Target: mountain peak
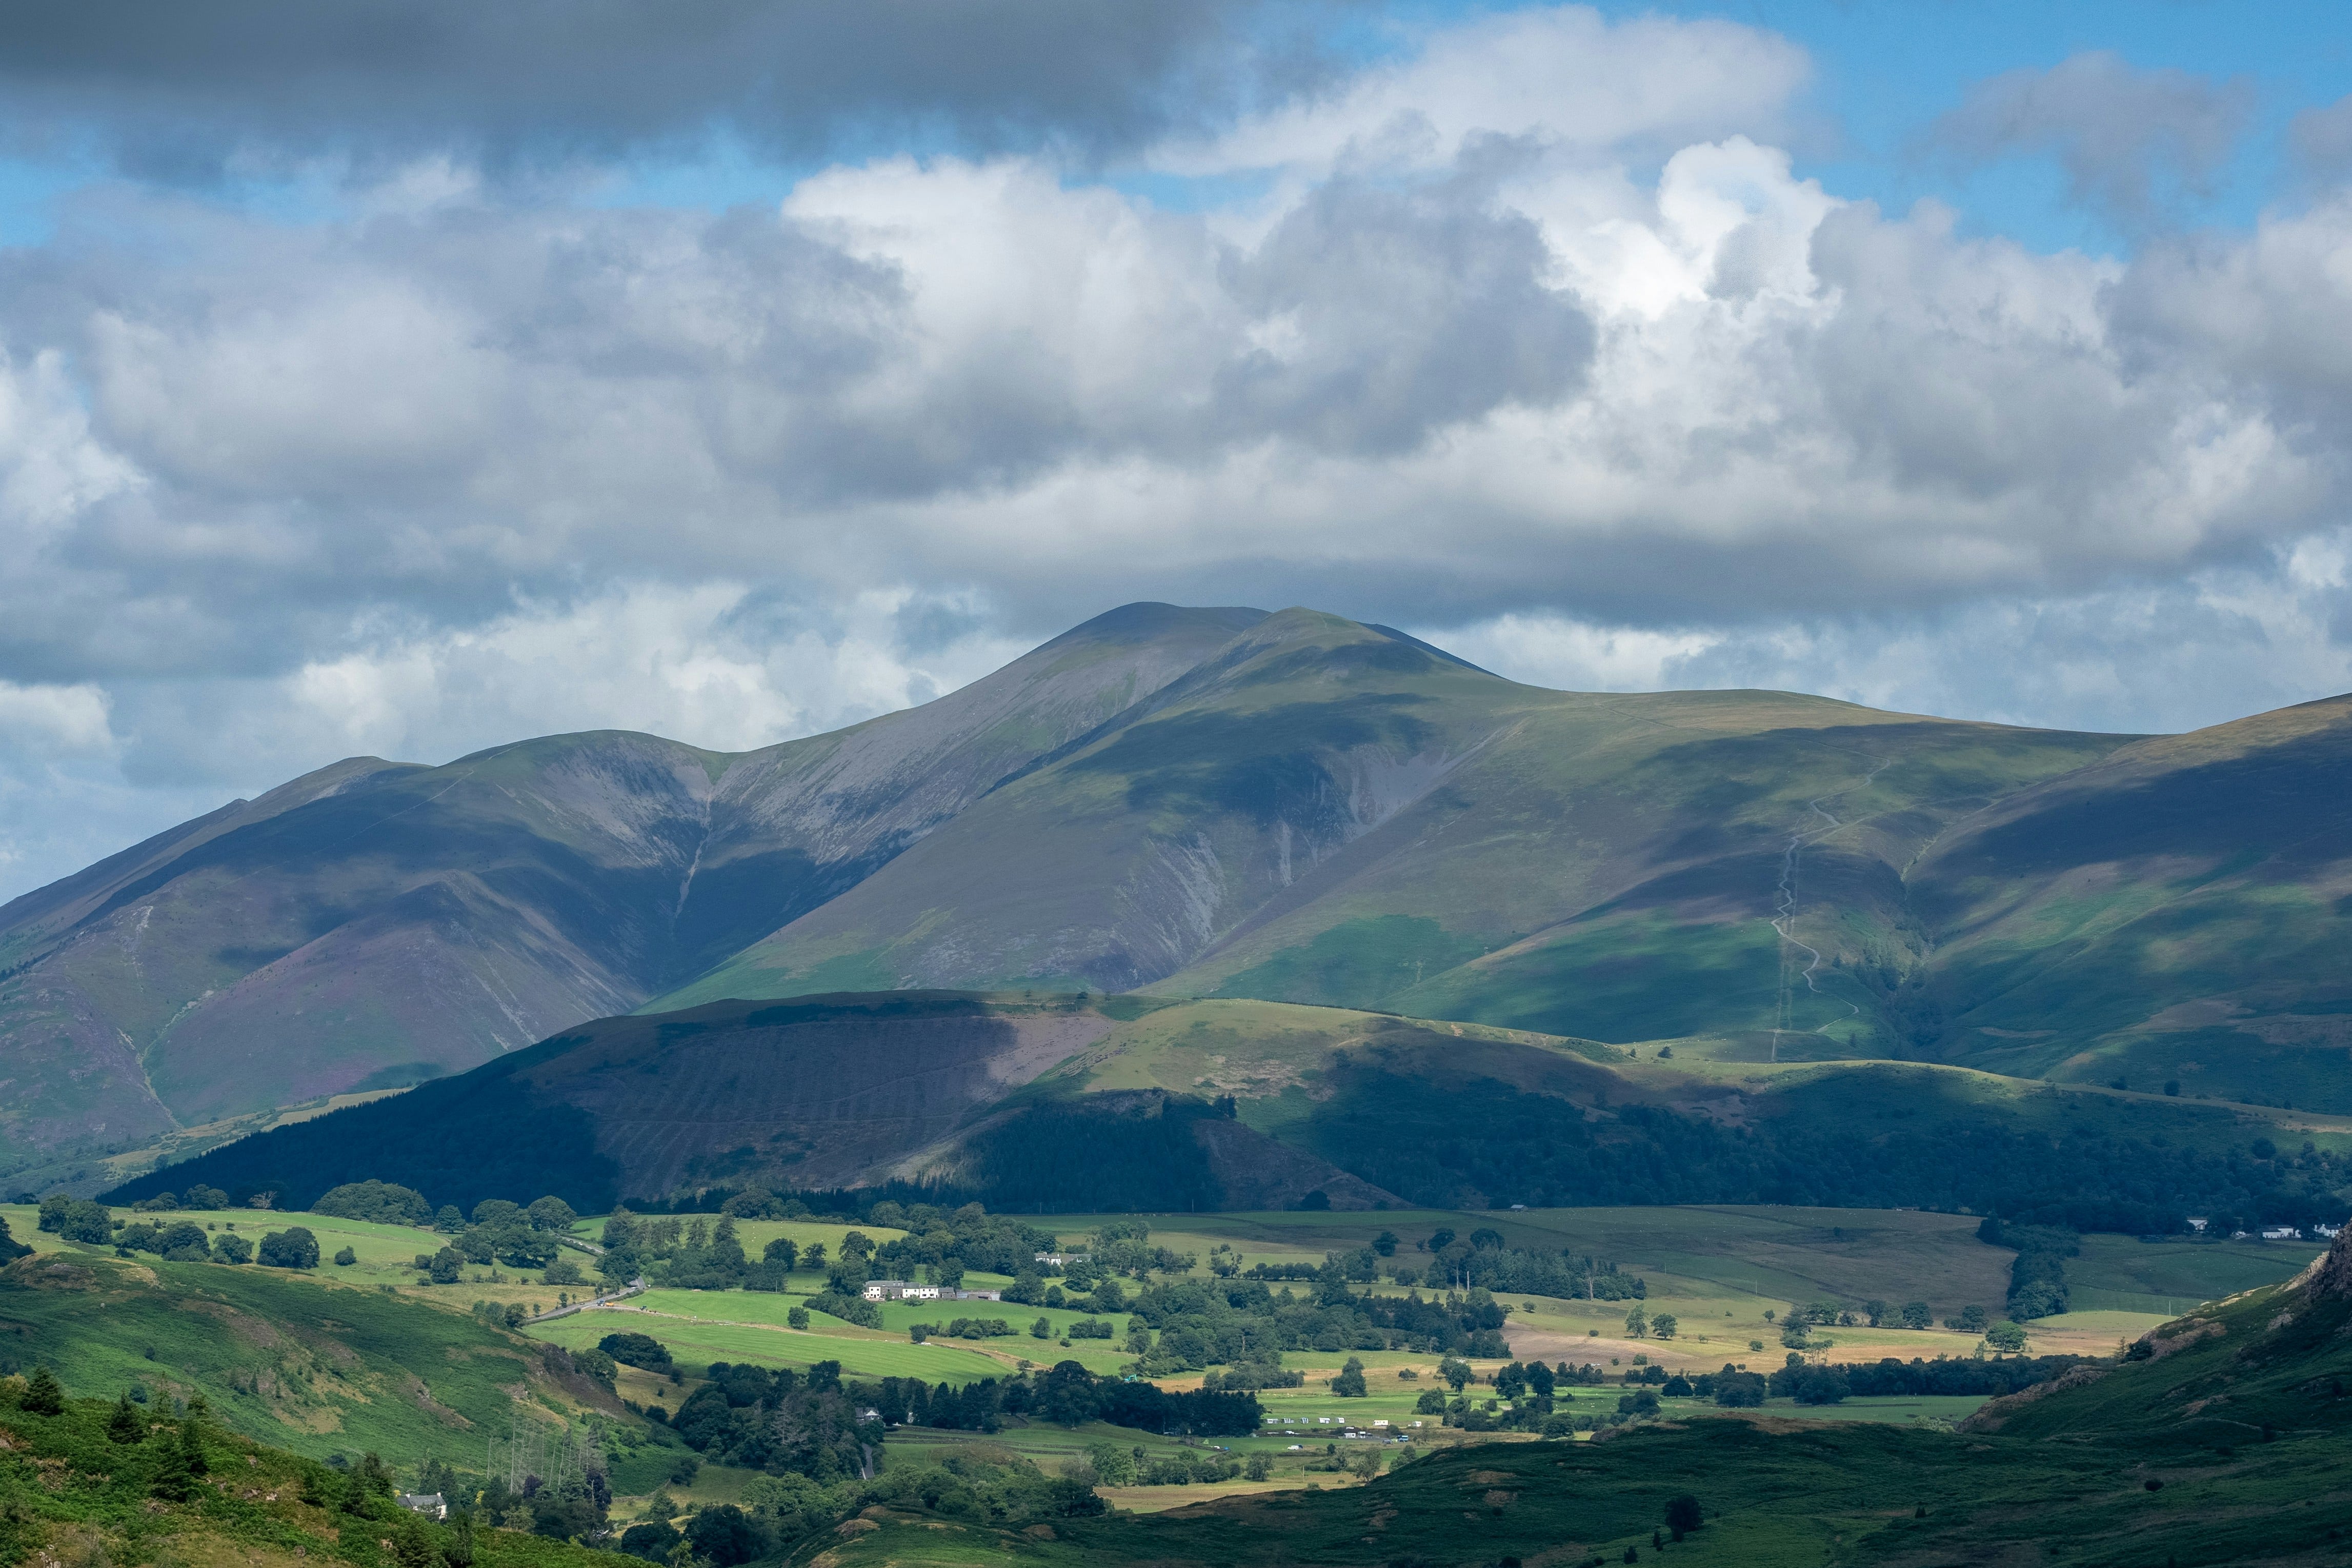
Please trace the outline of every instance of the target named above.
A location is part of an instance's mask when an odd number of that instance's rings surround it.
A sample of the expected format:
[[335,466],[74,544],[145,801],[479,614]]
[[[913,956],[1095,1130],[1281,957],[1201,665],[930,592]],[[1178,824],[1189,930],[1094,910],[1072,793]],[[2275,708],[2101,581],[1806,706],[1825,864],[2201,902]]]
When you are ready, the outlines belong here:
[[1118,606],[1085,621],[1040,646],[1040,652],[1079,642],[1132,644],[1221,630],[1229,636],[1244,632],[1266,619],[1267,612],[1245,606],[1192,607],[1143,600]]

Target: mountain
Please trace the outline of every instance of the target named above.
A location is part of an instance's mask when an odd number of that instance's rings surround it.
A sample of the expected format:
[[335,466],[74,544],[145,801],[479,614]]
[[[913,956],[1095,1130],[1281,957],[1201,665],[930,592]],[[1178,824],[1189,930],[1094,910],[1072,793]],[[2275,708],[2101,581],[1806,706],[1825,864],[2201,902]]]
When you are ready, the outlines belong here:
[[1094,737],[997,790],[872,876],[651,1006],[817,989],[1037,984],[1328,1003],[1630,1041],[1720,1030],[1877,1022],[1823,977],[1786,973],[1774,917],[1793,856],[1797,932],[1816,941],[1839,925],[1893,935],[1904,922],[1903,868],[1944,828],[2013,790],[2078,769],[2126,740],[1885,714],[1829,700],[1764,692],[1575,694],[1517,685],[1385,630],[1297,609],[1268,617]]
[[2352,1111],[2352,985],[2340,961],[2352,889],[2352,827],[2339,809],[2352,754],[2352,699],[2315,703],[2173,738],[2084,734],[1889,713],[1818,697],[1759,691],[1570,694],[1512,683],[1395,631],[1318,613],[1139,605],[1092,620],[958,693],[848,730],[733,756],[613,731],[520,742],[434,768],[358,758],[189,824],[0,910],[0,1167],[55,1181],[71,1160],[268,1108],[458,1072],[593,1018],[741,1001],[907,989],[1250,999],[1381,1011],[1747,1062],[1892,1058],[2326,1111]]
[[1142,605],[1112,611],[940,701],[834,733],[731,756],[635,733],[602,732],[524,742],[432,768],[356,758],[227,807],[0,908],[0,1155],[13,1164],[136,1143],[173,1128],[358,1089],[398,1085],[467,1068],[583,1020],[627,1010],[835,895],[1019,771],[1183,674],[1260,613]]

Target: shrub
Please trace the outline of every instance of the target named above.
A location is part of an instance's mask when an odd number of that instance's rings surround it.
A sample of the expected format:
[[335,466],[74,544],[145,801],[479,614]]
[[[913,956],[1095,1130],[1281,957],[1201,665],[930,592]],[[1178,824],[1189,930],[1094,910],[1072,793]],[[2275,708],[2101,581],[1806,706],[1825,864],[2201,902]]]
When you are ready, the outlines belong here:
[[231,1232],[222,1234],[212,1244],[215,1260],[226,1264],[239,1265],[249,1263],[254,1254],[252,1244],[243,1236]]
[[619,1538],[618,1551],[654,1563],[667,1563],[672,1549],[684,1539],[667,1521],[641,1522],[629,1527]]
[[573,1366],[609,1391],[614,1389],[616,1377],[616,1364],[613,1357],[599,1350],[584,1348],[571,1352]]
[[349,1267],[354,1265],[357,1261],[355,1249],[349,1246],[344,1246],[334,1254],[333,1262],[339,1267]]
[[297,1269],[315,1268],[320,1260],[320,1249],[314,1234],[305,1227],[294,1226],[281,1232],[270,1232],[264,1236],[257,1250],[258,1260],[263,1266]]
[[409,1187],[371,1179],[332,1187],[308,1206],[312,1213],[374,1223],[419,1226],[428,1223],[433,1211],[422,1194]]
[[113,1224],[110,1211],[98,1203],[55,1194],[41,1203],[37,1225],[40,1231],[59,1235],[62,1239],[93,1245],[105,1245],[112,1240]]
[[635,1332],[618,1332],[604,1336],[598,1343],[597,1349],[617,1363],[659,1373],[668,1372],[673,1364],[671,1353],[666,1345],[650,1336]]
[[1717,1405],[1728,1407],[1755,1407],[1763,1405],[1767,1392],[1767,1380],[1759,1373],[1727,1371],[1715,1378],[1715,1398]]

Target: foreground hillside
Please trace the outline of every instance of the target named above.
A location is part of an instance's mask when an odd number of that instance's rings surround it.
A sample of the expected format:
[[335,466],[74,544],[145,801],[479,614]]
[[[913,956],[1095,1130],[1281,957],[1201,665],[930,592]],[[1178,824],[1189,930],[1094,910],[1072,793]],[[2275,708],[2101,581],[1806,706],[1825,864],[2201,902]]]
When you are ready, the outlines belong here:
[[616,732],[529,740],[432,768],[356,758],[191,824],[0,909],[0,1166],[28,1187],[97,1180],[94,1158],[278,1108],[459,1072],[597,1017],[750,1000],[916,988],[1264,1000],[1402,1014],[1628,1047],[1672,1041],[1760,1060],[1898,1058],[2147,1091],[2352,1114],[2352,984],[2342,963],[2352,828],[2338,806],[2352,763],[2352,699],[2315,703],[2180,737],[2141,740],[1920,718],[1783,692],[1572,694],[1517,685],[1397,633],[1314,612],[1129,606],[1077,628],[959,693],[850,730],[733,756]]
[[262,1268],[113,1258],[72,1248],[19,1259],[0,1270],[0,1352],[16,1370],[48,1365],[71,1389],[139,1393],[154,1409],[200,1395],[226,1430],[319,1458],[369,1450],[403,1458],[478,1455],[485,1436],[506,1435],[519,1390],[544,1408],[620,1420],[622,1407],[610,1391],[527,1339],[463,1311],[438,1310],[371,1289],[351,1289]]
[[1492,1027],[1268,1003],[890,992],[700,1007],[587,1025],[460,1076],[236,1142],[113,1189],[112,1202],[205,1184],[294,1207],[344,1182],[389,1179],[458,1205],[551,1191],[583,1212],[760,1186],[780,1191],[917,1182],[1009,1210],[1087,1212],[1725,1203],[1943,1208],[2131,1234],[2184,1231],[2192,1214],[2221,1228],[2330,1220],[2352,1206],[2352,1127],[2335,1119],[2097,1089],[2059,1089],[1936,1065],[1876,1061],[1764,1064],[1669,1055]]
[[0,1563],[101,1564],[110,1562],[228,1563],[278,1568],[320,1559],[374,1568],[419,1568],[444,1563],[473,1568],[617,1568],[633,1561],[523,1531],[488,1528],[463,1531],[421,1520],[394,1504],[387,1476],[338,1470],[221,1430],[199,1404],[182,1412],[131,1410],[126,1418],[107,1400],[71,1400],[47,1415],[24,1377],[0,1379]]

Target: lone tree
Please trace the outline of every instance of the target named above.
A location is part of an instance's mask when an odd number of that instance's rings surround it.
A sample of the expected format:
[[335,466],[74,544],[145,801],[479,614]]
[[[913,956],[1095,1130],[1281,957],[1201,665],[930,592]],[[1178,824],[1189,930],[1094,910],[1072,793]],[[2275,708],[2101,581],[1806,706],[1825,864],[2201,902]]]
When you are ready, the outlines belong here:
[[1665,1522],[1675,1541],[1682,1541],[1687,1531],[1697,1530],[1703,1522],[1703,1511],[1700,1502],[1694,1495],[1685,1493],[1668,1500],[1665,1510]]
[[135,1445],[144,1437],[144,1424],[126,1393],[119,1397],[117,1405],[110,1416],[107,1429],[109,1437],[118,1444]]
[[47,1416],[56,1416],[63,1412],[63,1392],[57,1379],[48,1367],[42,1365],[34,1371],[21,1402],[22,1408],[29,1413]]

